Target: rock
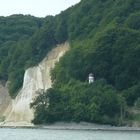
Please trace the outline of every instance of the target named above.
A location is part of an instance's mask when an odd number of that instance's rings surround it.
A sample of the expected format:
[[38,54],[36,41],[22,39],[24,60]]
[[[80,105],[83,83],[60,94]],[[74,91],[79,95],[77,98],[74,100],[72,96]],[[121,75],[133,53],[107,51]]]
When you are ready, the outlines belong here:
[[56,62],[58,62],[60,57],[69,49],[69,43],[65,43],[60,45],[59,45],[48,53],[47,57],[40,63],[36,66],[28,69],[25,71],[23,85],[22,89],[20,90],[17,96],[8,107],[4,114],[6,117],[5,123],[4,125],[10,124],[11,125],[15,125],[22,124],[22,126],[25,124],[31,124],[31,120],[32,120],[34,116],[33,114],[33,110],[30,109],[30,104],[37,95],[38,95],[37,92],[41,90],[45,90],[51,87],[52,83],[50,75],[50,71],[53,67],[54,68]]

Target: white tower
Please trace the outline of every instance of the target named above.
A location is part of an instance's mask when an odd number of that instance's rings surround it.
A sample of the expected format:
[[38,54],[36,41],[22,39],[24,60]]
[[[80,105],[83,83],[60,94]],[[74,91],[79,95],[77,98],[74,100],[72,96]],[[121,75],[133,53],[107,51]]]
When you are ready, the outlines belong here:
[[88,78],[89,82],[89,84],[93,83],[94,81],[94,75],[91,73],[90,73]]

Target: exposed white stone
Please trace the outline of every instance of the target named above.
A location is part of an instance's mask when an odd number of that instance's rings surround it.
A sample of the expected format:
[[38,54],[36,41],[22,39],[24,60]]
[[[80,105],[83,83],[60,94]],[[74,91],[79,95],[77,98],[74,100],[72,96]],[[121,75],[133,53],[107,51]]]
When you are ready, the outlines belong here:
[[60,57],[69,49],[69,43],[66,43],[59,45],[51,51],[50,51],[45,59],[37,66],[27,69],[24,75],[24,80],[22,89],[20,90],[18,95],[12,102],[7,109],[4,114],[6,117],[5,124],[3,125],[30,125],[33,118],[33,110],[30,109],[30,104],[37,94],[37,91],[41,89],[45,90],[51,87],[52,83],[50,75],[50,71],[53,67],[54,68],[56,62],[58,62]]
[[8,87],[7,89],[6,84],[1,81],[0,82],[0,121],[3,117],[4,118],[3,114],[5,110],[8,106],[11,100],[11,99],[8,92]]

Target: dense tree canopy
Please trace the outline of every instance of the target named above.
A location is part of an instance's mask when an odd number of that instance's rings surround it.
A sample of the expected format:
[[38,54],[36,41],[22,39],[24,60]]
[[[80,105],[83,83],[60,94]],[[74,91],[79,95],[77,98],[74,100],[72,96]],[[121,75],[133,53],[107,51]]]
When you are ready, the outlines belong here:
[[[66,34],[71,43],[71,50],[65,54],[65,55],[52,71],[52,80],[55,81],[52,89],[44,93],[49,101],[50,105],[45,112],[41,119],[38,110],[39,104],[36,100],[33,106],[36,109],[34,123],[41,123],[59,121],[88,121],[93,122],[117,124],[117,125],[121,124],[126,110],[126,105],[133,106],[134,104],[138,104],[140,95],[139,89],[140,73],[140,24],[139,20],[140,6],[140,2],[137,0],[113,1],[115,0],[84,0],[76,6],[69,9],[63,13],[63,17],[66,19],[64,25],[66,25],[61,31],[65,31]],[[87,83],[87,77],[90,72],[93,72],[96,80],[105,79],[107,83],[103,85],[99,82],[89,85]],[[38,97],[42,100],[41,96]],[[65,30],[66,26],[68,30]],[[108,84],[114,87],[108,86]]]
[[9,88],[11,96],[14,97],[16,94],[18,89],[22,86],[23,76],[25,69],[25,64],[31,54],[30,49],[26,43],[33,34],[43,25],[44,21],[44,19],[38,18],[28,15],[27,16],[21,15],[11,15],[13,16],[4,17],[0,17],[0,79],[5,81],[9,80],[10,82]]
[[[71,80],[60,89],[50,89],[46,92],[45,93],[40,95],[31,106],[36,110],[35,115],[35,119],[32,121],[37,124],[42,123],[60,121],[77,121],[75,122],[84,121],[92,122],[105,123],[110,123],[115,125],[121,123],[119,119],[121,115],[121,106],[125,107],[125,102],[123,98],[117,94],[116,90],[112,87],[106,84],[107,83],[103,80],[96,81],[94,84],[89,85],[88,83],[84,83],[79,81]],[[49,101],[49,107],[48,105],[46,101]]]

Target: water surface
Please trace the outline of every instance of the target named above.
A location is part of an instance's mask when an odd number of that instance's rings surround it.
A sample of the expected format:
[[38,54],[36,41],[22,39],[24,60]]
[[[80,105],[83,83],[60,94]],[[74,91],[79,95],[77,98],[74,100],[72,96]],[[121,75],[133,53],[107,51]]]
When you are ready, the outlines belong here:
[[0,128],[0,140],[140,140],[140,131],[104,131],[82,130],[58,130],[40,129],[16,129],[4,128]]

